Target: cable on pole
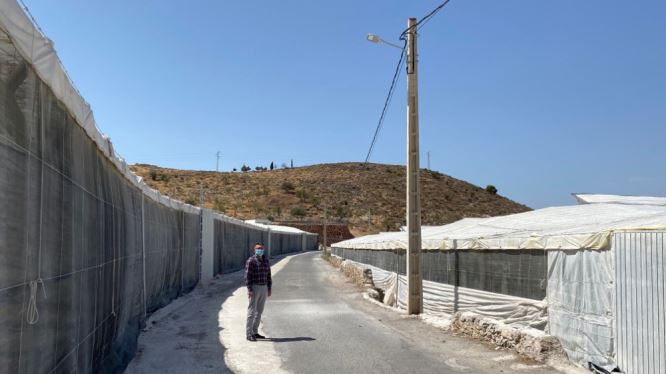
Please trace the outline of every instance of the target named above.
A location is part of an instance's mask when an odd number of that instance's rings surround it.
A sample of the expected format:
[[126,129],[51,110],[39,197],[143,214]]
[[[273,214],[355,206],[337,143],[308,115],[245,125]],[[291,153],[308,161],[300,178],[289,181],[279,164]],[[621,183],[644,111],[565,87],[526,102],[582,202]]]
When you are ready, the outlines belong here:
[[385,118],[386,112],[389,106],[394,92],[395,86],[400,74],[401,68],[404,62],[405,51],[406,47],[406,42],[401,52],[399,60],[395,70],[389,90],[379,120],[370,146],[365,159],[365,163],[368,162],[378,138],[379,133],[383,124]]
[[365,163],[368,162],[378,138],[382,126],[384,121],[387,110],[392,98],[397,80],[400,74],[402,64],[404,63],[404,58],[405,56],[407,43],[406,36],[409,31],[413,27],[419,30],[445,6],[451,1],[449,0],[445,0],[445,1],[425,16],[420,19],[415,25],[404,30],[399,37],[404,43],[401,53],[385,102],[367,154],[365,159]]

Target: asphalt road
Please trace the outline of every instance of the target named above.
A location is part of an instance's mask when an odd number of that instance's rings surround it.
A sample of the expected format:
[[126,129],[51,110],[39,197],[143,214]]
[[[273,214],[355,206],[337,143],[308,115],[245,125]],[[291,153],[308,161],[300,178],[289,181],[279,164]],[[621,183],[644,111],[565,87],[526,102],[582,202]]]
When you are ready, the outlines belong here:
[[484,373],[516,372],[545,373],[554,371],[547,366],[532,364],[523,361],[508,351],[499,350],[483,343],[455,336],[426,324],[421,320],[407,317],[363,299],[360,290],[315,252],[294,256],[274,278],[273,295],[269,300],[264,313],[262,330],[271,340],[255,342],[257,359],[261,359],[262,345],[270,344],[282,362],[282,369],[289,372],[300,373]]

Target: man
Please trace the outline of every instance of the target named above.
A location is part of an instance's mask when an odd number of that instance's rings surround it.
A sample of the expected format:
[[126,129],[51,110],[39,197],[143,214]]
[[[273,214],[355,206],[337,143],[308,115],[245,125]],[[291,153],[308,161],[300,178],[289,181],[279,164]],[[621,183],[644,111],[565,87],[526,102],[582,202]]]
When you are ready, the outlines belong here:
[[262,243],[256,243],[254,249],[256,254],[249,258],[246,263],[246,271],[245,275],[249,301],[246,328],[246,337],[248,341],[255,341],[258,339],[264,339],[266,338],[258,333],[258,329],[261,319],[262,314],[267,297],[271,296],[272,281],[271,276],[271,271],[269,262],[265,255]]

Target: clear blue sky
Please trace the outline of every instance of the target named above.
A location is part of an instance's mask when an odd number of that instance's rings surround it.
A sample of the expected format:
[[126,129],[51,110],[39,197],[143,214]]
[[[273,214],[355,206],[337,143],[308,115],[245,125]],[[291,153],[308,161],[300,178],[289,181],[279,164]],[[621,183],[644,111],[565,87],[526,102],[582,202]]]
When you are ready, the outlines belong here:
[[[53,41],[74,82],[92,106],[100,129],[111,137],[118,152],[131,163],[150,163],[179,168],[215,170],[215,151],[222,151],[221,169],[293,161],[297,165],[364,160],[400,51],[366,42],[366,33],[373,32],[395,43],[409,16],[421,17],[439,4],[440,0],[234,1],[136,1],[24,0],[42,28]],[[666,1],[587,0],[583,1],[453,0],[420,31],[420,96],[422,167],[426,163],[425,151],[431,150],[431,168],[481,186],[494,183],[503,195],[536,208],[573,203],[570,192],[666,195]],[[371,161],[396,164],[405,163],[405,78],[403,74]]]

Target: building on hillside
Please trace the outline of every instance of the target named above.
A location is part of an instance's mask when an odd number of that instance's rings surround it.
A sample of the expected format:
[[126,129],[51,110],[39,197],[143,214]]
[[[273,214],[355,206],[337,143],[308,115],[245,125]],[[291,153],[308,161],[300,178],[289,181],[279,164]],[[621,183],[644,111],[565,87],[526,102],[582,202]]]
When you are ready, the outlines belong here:
[[[577,194],[580,205],[547,208],[513,215],[485,218],[467,218],[451,224],[422,229],[424,313],[448,315],[458,312],[471,312],[517,326],[539,328],[558,338],[571,361],[585,367],[592,365],[610,371],[616,368],[629,373],[666,373],[666,204],[659,204],[662,198]],[[371,265],[376,285],[385,290],[385,302],[403,308],[406,303],[405,253],[407,240],[406,232],[391,232],[357,238],[333,244],[333,253],[343,258]]]

